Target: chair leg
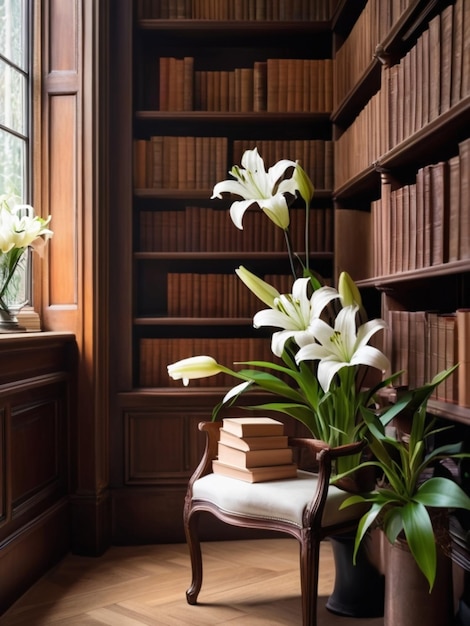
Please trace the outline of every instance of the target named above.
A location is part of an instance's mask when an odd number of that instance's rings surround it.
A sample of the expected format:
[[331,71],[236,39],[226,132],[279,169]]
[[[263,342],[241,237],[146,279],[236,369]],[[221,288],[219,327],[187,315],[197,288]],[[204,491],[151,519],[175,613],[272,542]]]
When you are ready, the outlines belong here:
[[300,540],[300,569],[301,589],[302,611],[302,622],[303,626],[316,626],[317,622],[317,601],[318,589],[319,567],[319,541],[311,536],[310,532],[306,532]]
[[187,544],[189,549],[192,572],[192,582],[186,593],[187,602],[191,605],[197,604],[197,598],[202,585],[203,570],[202,572],[202,558],[201,547],[198,534],[198,512],[191,514],[190,512],[185,520],[185,531]]

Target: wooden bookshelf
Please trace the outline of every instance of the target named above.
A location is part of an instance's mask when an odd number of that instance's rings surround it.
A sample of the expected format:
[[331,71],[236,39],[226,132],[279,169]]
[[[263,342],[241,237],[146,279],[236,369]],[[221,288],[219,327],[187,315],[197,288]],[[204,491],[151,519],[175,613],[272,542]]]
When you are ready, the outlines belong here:
[[[315,192],[312,209],[312,267],[332,282],[334,248],[332,97],[333,80],[331,0],[301,2],[317,12],[317,17],[249,19],[208,16],[160,16],[164,2],[115,0],[112,36],[116,67],[114,80],[121,92],[113,111],[113,130],[121,139],[115,139],[117,216],[113,233],[121,244],[116,255],[116,284],[111,286],[115,308],[114,325],[119,342],[112,356],[116,363],[112,409],[116,417],[111,475],[115,518],[131,521],[138,540],[183,540],[181,511],[188,477],[200,457],[202,444],[196,423],[209,417],[213,408],[236,381],[219,376],[184,387],[169,378],[165,366],[179,358],[206,353],[231,366],[234,361],[272,358],[269,333],[253,329],[252,314],[265,307],[237,280],[233,270],[240,265],[283,285],[291,271],[281,234],[261,213],[244,215],[244,231],[238,231],[228,216],[231,199],[211,199],[213,185],[226,178],[245,150],[257,146],[268,167],[281,158],[298,159],[314,180]],[[260,72],[258,87],[265,99],[252,100],[246,111],[239,100],[232,110],[221,110],[220,99],[201,109],[202,98],[188,92],[191,86],[201,88],[197,81],[219,81],[243,73],[245,80],[254,80],[255,63]],[[284,100],[286,80],[274,81],[258,64],[270,61],[293,74],[306,71],[311,87]],[[296,251],[303,253],[301,205],[292,206],[292,226]],[[160,89],[183,89],[187,99],[173,99],[182,110],[172,109]],[[186,61],[186,75],[180,62],[177,73],[168,78],[165,67],[168,59]],[[285,419],[288,434],[306,434],[297,422]],[[231,11],[236,4],[254,7],[255,1],[237,3],[223,2],[211,4]],[[168,167],[165,180],[154,179],[155,167]],[[267,91],[283,96],[271,111]],[[145,468],[145,491],[134,467]],[[168,153],[159,153],[161,138],[167,138]],[[115,541],[121,540],[119,520],[114,529]],[[290,81],[289,90],[305,84],[302,80]],[[151,140],[156,151],[150,159],[147,151]],[[195,168],[205,161],[198,177],[194,178]],[[202,153],[196,150],[196,142],[205,144]],[[182,149],[175,160],[175,144]],[[281,3],[290,10],[296,3]],[[148,506],[153,511],[149,528]],[[308,74],[312,67],[319,77]],[[278,3],[266,3],[272,10]]]
[[[335,248],[335,269],[348,269],[364,291],[380,294],[382,316],[393,326],[393,343],[390,336],[384,341],[395,370],[404,365],[414,374],[417,366],[412,321],[418,311],[438,312],[440,320],[448,319],[455,329],[447,344],[455,349],[459,332],[456,311],[470,306],[468,283],[470,260],[467,211],[462,207],[468,194],[470,167],[468,163],[470,92],[467,75],[470,68],[470,55],[463,24],[470,24],[468,2],[408,1],[395,21],[392,17],[389,30],[376,45],[375,56],[357,72],[357,79],[333,113],[336,143],[335,174],[335,231],[347,233],[359,211],[365,223],[352,246],[337,240]],[[455,393],[443,397],[443,391],[429,404],[432,413],[462,424],[470,424],[470,413]],[[428,378],[446,365],[445,357],[431,367],[428,353],[424,358]],[[366,39],[380,33],[364,32],[370,24],[359,16],[353,28],[363,30]],[[467,358],[448,347],[447,359],[455,361]],[[372,3],[380,10],[387,3]],[[360,134],[363,138],[363,148],[356,139]],[[450,179],[451,164],[457,173]],[[427,349],[431,350],[428,330]],[[337,53],[337,62],[341,63],[341,54]],[[459,384],[465,384],[466,372]],[[347,156],[349,148],[355,156]]]

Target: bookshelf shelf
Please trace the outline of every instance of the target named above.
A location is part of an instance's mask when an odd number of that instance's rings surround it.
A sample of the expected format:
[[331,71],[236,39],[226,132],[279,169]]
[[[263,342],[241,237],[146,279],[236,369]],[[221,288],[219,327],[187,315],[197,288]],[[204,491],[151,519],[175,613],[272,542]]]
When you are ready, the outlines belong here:
[[327,33],[331,37],[330,21],[284,21],[272,20],[268,21],[256,20],[243,20],[185,19],[140,19],[137,23],[138,28],[144,31],[149,30],[186,36],[195,34],[199,36],[213,40],[222,37],[246,39],[247,34],[252,35],[269,37],[299,35],[309,35],[317,33]]
[[378,164],[374,164],[365,169],[342,185],[334,190],[334,199],[338,201],[343,201],[349,198],[356,198],[364,195],[377,197],[380,192],[380,176],[378,168]]
[[186,326],[190,325],[197,326],[205,326],[209,327],[214,326],[235,326],[248,327],[252,325],[252,318],[232,317],[223,318],[205,317],[138,317],[134,319],[134,324],[138,326]]
[[206,122],[226,124],[257,124],[270,125],[281,122],[297,123],[304,124],[308,123],[321,125],[330,122],[330,114],[325,112],[284,112],[280,113],[263,111],[255,112],[234,112],[212,111],[136,111],[136,119],[140,121],[157,122],[174,121],[179,122],[183,121],[190,122]]
[[[173,189],[167,188],[163,189],[147,188],[134,189],[134,196],[143,200],[147,199],[174,200],[185,201],[202,200],[206,201],[209,205],[213,204],[222,205],[223,202],[227,206],[227,200],[215,199],[211,201],[212,188],[202,189]],[[312,202],[314,207],[318,201],[331,200],[332,194],[332,190],[328,190],[316,189]]]
[[363,280],[359,283],[361,287],[374,287],[381,290],[389,288],[398,287],[403,284],[409,284],[415,282],[431,281],[438,277],[452,276],[466,274],[470,271],[470,259],[464,259],[439,265],[401,272],[396,274],[384,276],[376,276],[367,280]]
[[456,144],[468,135],[468,122],[470,114],[470,97],[468,94],[448,110],[427,124],[393,148],[381,157],[379,164],[382,168],[390,170],[413,166],[416,170],[431,159],[438,161],[447,158],[456,152]]
[[[134,256],[136,260],[146,260],[188,262],[200,260],[204,260],[213,262],[214,260],[227,261],[251,261],[277,262],[286,260],[286,255],[281,252],[266,252],[262,251],[244,252],[234,252],[215,251],[211,252],[135,252]],[[309,255],[312,260],[323,260],[330,261],[333,256],[333,252],[314,252]],[[302,257],[304,257],[304,252],[296,252]]]

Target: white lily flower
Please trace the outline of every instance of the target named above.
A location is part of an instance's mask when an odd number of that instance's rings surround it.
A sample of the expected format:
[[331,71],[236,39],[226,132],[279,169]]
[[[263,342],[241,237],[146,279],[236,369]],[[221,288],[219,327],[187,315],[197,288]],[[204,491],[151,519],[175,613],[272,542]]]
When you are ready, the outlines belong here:
[[286,159],[280,160],[266,171],[264,161],[255,147],[254,149],[245,151],[241,160],[242,168],[235,166],[229,171],[235,180],[227,180],[217,183],[213,189],[212,198],[221,198],[223,193],[229,193],[241,196],[243,200],[234,202],[230,209],[230,215],[233,222],[239,229],[243,229],[242,222],[244,214],[249,207],[257,204],[276,225],[286,231],[289,225],[289,213],[287,201],[284,195],[287,192],[295,196],[296,186],[295,178],[281,179],[290,167],[296,168],[296,162]]
[[47,220],[35,215],[32,205],[20,204],[10,208],[4,195],[0,200],[0,251],[5,254],[14,248],[20,249],[30,246],[35,247],[44,243],[54,234],[47,227],[51,219],[50,215]]
[[281,356],[286,342],[289,338],[293,338],[296,344],[300,347],[307,345],[314,341],[311,330],[313,322],[319,317],[327,304],[332,300],[339,297],[338,291],[331,287],[323,287],[313,292],[312,297],[308,297],[307,290],[309,282],[309,278],[299,278],[294,282],[292,294],[284,294],[275,299],[272,308],[258,312],[254,317],[253,322],[254,327],[258,328],[262,326],[277,327],[284,329],[273,334],[271,347],[274,354],[279,357]]
[[357,306],[347,306],[338,313],[333,328],[322,320],[317,319],[312,322],[311,331],[318,343],[312,343],[300,349],[296,356],[297,363],[307,360],[319,360],[317,376],[320,384],[325,392],[329,390],[332,381],[337,372],[344,367],[363,365],[374,367],[384,372],[389,369],[390,365],[388,358],[377,348],[367,345],[370,338],[378,331],[387,327],[386,323],[381,319],[377,319],[369,321],[359,327],[356,334],[356,320]]
[[208,377],[218,374],[224,370],[213,357],[202,355],[183,359],[167,366],[169,376],[175,380],[182,380],[185,386],[189,385],[189,380]]
[[258,277],[241,265],[235,272],[245,285],[263,302],[268,306],[273,307],[276,298],[280,297],[279,291],[265,281]]

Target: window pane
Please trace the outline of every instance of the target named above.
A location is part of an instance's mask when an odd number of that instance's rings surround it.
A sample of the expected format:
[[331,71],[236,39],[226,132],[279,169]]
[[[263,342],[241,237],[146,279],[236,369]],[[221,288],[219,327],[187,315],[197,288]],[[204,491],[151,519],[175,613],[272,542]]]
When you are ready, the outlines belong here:
[[0,130],[0,193],[13,194],[23,199],[26,188],[25,173],[25,155],[26,145],[24,141],[1,129]]
[[27,84],[24,76],[0,60],[0,124],[12,129],[21,134],[25,134],[25,130],[24,125],[26,120],[25,99]]
[[25,32],[24,25],[26,0],[0,0],[0,53],[14,64],[26,70],[27,65],[27,53],[24,37]]

